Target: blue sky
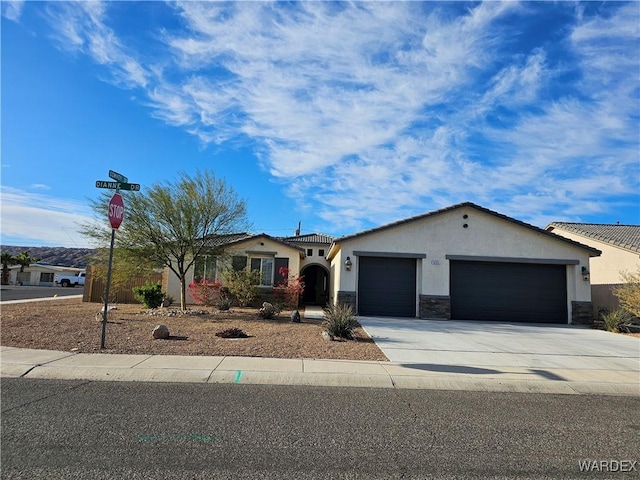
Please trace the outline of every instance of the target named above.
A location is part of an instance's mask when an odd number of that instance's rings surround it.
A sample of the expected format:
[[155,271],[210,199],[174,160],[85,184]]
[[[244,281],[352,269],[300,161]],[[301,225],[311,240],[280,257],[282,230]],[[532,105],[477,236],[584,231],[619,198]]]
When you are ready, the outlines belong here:
[[269,3],[247,2],[2,2],[1,112],[2,116],[2,245],[81,247],[89,244],[76,233],[78,223],[91,216],[87,200],[100,194],[94,181],[107,179],[111,168],[144,187],[176,178],[178,171],[214,170],[246,200],[253,232],[290,236],[301,220],[302,231],[344,235],[468,200],[541,227],[552,221],[640,224],[640,2],[349,2]]

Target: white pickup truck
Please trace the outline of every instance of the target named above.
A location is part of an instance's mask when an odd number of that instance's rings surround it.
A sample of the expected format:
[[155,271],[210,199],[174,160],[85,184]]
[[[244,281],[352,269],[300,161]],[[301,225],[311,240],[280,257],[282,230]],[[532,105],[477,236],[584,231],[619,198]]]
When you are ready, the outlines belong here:
[[55,275],[55,283],[60,285],[63,287],[74,287],[77,285],[85,286],[85,282],[86,272],[80,272],[75,275]]

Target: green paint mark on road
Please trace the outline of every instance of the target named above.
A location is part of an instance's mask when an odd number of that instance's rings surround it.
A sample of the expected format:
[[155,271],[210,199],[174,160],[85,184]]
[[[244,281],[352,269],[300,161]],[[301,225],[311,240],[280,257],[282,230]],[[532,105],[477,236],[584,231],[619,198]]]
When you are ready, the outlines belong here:
[[220,439],[216,438],[215,436],[209,435],[192,434],[186,435],[169,435],[162,434],[158,435],[138,435],[138,442],[151,443],[168,443],[166,442],[177,443],[191,442],[202,443],[219,443]]
[[238,371],[236,376],[234,384],[235,383],[239,383],[242,375],[242,371]]

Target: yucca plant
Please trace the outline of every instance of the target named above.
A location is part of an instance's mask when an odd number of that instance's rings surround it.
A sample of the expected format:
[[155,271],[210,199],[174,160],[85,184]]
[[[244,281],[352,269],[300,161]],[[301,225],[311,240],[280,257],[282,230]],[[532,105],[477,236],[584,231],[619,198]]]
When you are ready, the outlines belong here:
[[604,323],[604,327],[607,331],[616,333],[622,331],[626,331],[623,325],[630,323],[632,317],[630,313],[623,309],[619,309],[605,314],[602,317]]
[[353,331],[360,326],[356,318],[355,318],[353,309],[351,305],[339,303],[335,305],[327,307],[324,311],[324,325],[331,336],[348,339],[353,339]]

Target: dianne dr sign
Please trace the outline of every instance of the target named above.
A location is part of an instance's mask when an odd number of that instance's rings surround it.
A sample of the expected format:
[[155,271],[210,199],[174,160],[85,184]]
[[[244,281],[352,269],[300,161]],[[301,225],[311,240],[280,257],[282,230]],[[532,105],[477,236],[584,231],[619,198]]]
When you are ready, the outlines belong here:
[[120,190],[135,191],[140,191],[140,184],[129,183],[125,183],[114,181],[107,181],[97,180],[95,184],[97,188]]

